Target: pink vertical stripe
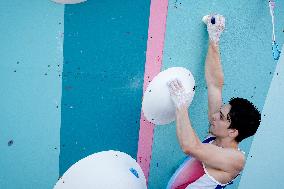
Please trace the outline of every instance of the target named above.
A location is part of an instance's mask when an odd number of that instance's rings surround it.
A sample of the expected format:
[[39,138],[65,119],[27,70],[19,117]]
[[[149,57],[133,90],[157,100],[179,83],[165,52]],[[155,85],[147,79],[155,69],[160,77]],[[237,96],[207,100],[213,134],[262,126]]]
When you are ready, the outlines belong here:
[[[164,44],[164,39],[166,27],[166,21],[168,5],[168,0],[151,0],[150,13],[148,34],[147,49],[146,56],[145,73],[144,78],[143,93],[144,93],[150,81],[160,72],[162,64],[162,59]],[[137,161],[141,167],[145,175],[148,184],[149,171],[150,169],[150,164],[152,153],[152,149],[154,129],[154,125],[147,121],[143,114],[142,109],[141,111],[140,128],[139,137],[137,157]]]

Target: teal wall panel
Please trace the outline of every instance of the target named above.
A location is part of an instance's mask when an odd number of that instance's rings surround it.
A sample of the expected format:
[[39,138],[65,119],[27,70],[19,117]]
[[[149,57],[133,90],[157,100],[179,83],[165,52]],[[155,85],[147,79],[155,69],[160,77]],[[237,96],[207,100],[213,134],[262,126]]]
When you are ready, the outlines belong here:
[[88,1],[84,3],[76,5],[66,5],[65,14],[64,62],[63,81],[62,108],[61,143],[60,166],[60,174],[62,174],[73,164],[80,159],[90,154],[106,150],[118,150],[126,153],[136,158],[138,139],[144,74],[146,45],[147,41],[150,1],[138,0],[140,1]]
[[12,1],[0,1],[0,55],[0,105],[1,109],[0,118],[0,189],[10,189],[51,188],[57,180],[59,175],[59,155],[61,104],[61,76],[63,56],[63,44],[64,6],[56,4],[50,1],[43,1],[33,0],[27,1],[16,0]]

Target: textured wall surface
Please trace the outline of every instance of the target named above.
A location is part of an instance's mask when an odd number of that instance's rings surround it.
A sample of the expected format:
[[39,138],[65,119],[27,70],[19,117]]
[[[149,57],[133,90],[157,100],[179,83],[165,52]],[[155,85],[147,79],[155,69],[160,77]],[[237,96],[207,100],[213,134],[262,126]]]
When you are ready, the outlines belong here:
[[[218,12],[226,17],[226,29],[222,36],[220,47],[225,81],[223,92],[224,103],[234,96],[244,97],[252,101],[262,113],[262,122],[257,134],[241,143],[240,148],[246,152],[247,163],[242,175],[227,189],[283,188],[280,176],[284,167],[282,160],[284,156],[281,146],[283,142],[283,99],[284,61],[282,56],[279,61],[273,61],[271,49],[271,19],[267,2],[260,0],[243,1],[209,0],[200,1],[194,0],[156,0],[90,1],[75,5],[59,5],[48,0],[44,1],[33,0],[29,1],[0,1],[0,106],[2,110],[0,114],[0,188],[15,189],[37,188],[50,189],[61,175],[74,163],[85,156],[104,150],[118,150],[129,154],[139,162],[147,173],[149,189],[164,189],[173,173],[185,157],[178,144],[175,131],[175,123],[163,126],[158,125],[152,128],[154,132],[139,134],[139,129],[143,128],[140,124],[144,122],[141,116],[141,105],[143,89],[159,70],[164,70],[170,67],[181,66],[190,70],[195,77],[196,85],[195,97],[191,106],[191,121],[198,135],[202,138],[206,136],[208,127],[207,112],[207,92],[205,84],[204,70],[208,39],[205,25],[201,21],[203,16],[212,12]],[[281,48],[284,43],[284,1],[277,0],[275,10],[277,42]],[[139,157],[138,151],[142,152]]]
[[[262,116],[262,121],[261,126],[254,138],[252,144],[251,149],[248,156],[246,168],[244,171],[242,179],[240,183],[239,189],[254,188],[282,188],[284,187],[282,171],[284,167],[283,157],[284,157],[283,151],[281,149],[282,144],[284,143],[284,139],[283,135],[284,131],[283,125],[284,121],[283,113],[284,101],[283,97],[284,95],[284,56],[282,55],[279,60],[273,76],[263,109]],[[284,52],[284,44],[281,51]]]
[[45,189],[52,188],[53,184],[57,181],[59,174],[59,169],[58,165],[60,149],[61,93],[61,77],[63,57],[63,37],[64,15],[64,6],[47,1],[30,0],[30,1],[15,0],[13,1],[0,1],[0,78],[0,105],[1,109],[0,118],[0,188],[7,189],[21,189],[40,188]]

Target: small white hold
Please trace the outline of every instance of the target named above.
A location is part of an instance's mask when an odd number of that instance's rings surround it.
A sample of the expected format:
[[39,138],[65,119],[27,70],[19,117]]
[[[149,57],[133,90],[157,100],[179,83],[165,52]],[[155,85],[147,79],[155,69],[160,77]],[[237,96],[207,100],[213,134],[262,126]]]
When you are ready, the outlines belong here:
[[202,19],[202,21],[206,24],[207,24],[209,19],[210,19],[210,15],[205,15]]
[[51,0],[54,2],[62,4],[76,4],[81,3],[86,1],[88,0]]

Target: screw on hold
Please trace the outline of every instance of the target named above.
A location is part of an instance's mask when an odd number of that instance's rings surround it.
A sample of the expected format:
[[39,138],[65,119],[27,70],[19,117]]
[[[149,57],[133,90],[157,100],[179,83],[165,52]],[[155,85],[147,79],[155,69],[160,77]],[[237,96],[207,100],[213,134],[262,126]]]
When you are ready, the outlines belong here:
[[130,170],[130,172],[138,178],[139,178],[138,172],[133,168],[128,169]]
[[8,146],[14,145],[12,144],[14,143],[13,140],[11,140],[8,142]]
[[216,21],[215,17],[211,17],[211,24],[215,24],[216,22]]

